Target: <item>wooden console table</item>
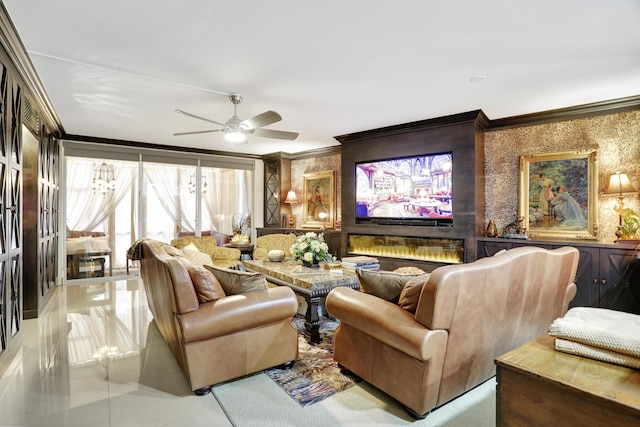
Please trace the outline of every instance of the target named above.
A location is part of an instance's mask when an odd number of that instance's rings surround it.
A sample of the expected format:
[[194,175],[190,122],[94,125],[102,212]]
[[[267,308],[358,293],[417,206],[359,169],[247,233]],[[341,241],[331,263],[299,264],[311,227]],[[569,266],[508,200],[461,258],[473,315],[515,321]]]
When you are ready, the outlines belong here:
[[497,369],[496,426],[552,426],[556,427],[593,426],[631,426],[640,424],[640,370],[633,369],[556,351],[553,337],[545,335],[499,357],[496,361]]
[[277,285],[290,287],[297,295],[302,296],[307,303],[307,309],[305,315],[305,338],[312,343],[320,343],[319,322],[320,315],[319,311],[322,307],[322,299],[335,287],[344,286],[356,289],[361,288],[355,274],[348,273],[338,274],[332,274],[328,270],[304,267],[287,261],[281,262],[274,262],[259,260],[242,260],[248,270],[265,274],[268,281]]
[[112,276],[112,270],[111,249],[92,252],[82,252],[67,254],[67,278],[72,279],[98,277],[105,277],[105,258],[108,262],[109,276]]

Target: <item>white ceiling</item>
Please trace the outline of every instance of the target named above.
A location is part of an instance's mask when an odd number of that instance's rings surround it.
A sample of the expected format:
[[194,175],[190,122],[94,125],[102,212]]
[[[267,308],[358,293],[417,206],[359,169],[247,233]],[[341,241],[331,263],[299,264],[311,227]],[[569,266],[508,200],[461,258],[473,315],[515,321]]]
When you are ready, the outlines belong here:
[[[480,109],[494,119],[596,102],[640,94],[640,0],[540,0],[533,2],[506,0],[475,1],[467,0],[328,0],[317,2],[294,0],[187,0],[179,2],[172,0],[3,0],[5,6],[25,46],[67,134],[213,150],[257,154],[281,151],[291,153],[337,145],[334,136]],[[283,120],[266,128],[301,133],[296,142],[253,137],[248,144],[238,147],[225,142],[221,133],[173,137],[174,132],[215,129],[215,125],[174,113],[177,108],[224,123],[233,114],[233,106],[224,94],[235,91],[245,97],[237,112],[243,120],[270,109],[281,113]],[[471,82],[473,76],[486,76],[483,82]]]

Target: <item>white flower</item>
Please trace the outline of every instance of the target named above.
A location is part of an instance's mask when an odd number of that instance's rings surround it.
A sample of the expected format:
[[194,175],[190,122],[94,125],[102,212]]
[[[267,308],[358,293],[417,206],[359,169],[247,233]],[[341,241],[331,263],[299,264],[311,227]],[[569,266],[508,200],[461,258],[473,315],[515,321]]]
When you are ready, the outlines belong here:
[[322,234],[317,234],[314,232],[309,232],[297,237],[296,240],[290,249],[292,261],[298,261],[302,260],[309,263],[314,263],[327,260],[332,260],[333,258],[328,250],[328,246],[325,242]]

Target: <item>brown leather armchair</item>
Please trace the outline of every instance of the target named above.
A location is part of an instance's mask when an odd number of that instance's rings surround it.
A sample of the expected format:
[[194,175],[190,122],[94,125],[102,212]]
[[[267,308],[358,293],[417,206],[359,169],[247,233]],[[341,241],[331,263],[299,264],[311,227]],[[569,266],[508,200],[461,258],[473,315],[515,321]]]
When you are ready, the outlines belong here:
[[334,335],[334,358],[339,364],[396,399],[416,418],[424,418],[431,409],[442,405],[495,375],[495,358],[545,333],[553,320],[564,315],[576,292],[575,278],[579,257],[578,249],[567,247],[551,250],[534,247],[522,247],[509,250],[499,255],[466,264],[439,267],[431,273],[423,284],[415,314],[394,303],[369,294],[342,287],[332,290],[326,298],[326,309],[341,322]]
[[207,394],[212,385],[295,360],[298,353],[298,334],[292,323],[298,304],[294,292],[286,287],[271,288],[233,295],[217,294],[215,299],[202,302],[202,286],[195,281],[202,275],[193,273],[193,265],[170,245],[152,240],[144,240],[139,243],[141,273],[149,306],[157,326],[186,376],[196,394]]

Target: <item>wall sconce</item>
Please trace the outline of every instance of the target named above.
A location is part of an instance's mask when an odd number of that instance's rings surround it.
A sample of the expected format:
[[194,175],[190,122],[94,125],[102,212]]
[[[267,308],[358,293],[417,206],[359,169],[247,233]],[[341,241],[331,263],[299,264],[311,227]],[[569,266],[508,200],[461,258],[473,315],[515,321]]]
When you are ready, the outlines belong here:
[[626,220],[624,225],[623,223],[623,217],[626,217],[626,213],[624,209],[624,197],[623,193],[632,193],[635,191],[627,175],[618,171],[617,171],[610,176],[609,185],[604,194],[611,195],[615,195],[618,200],[618,206],[614,210],[619,214],[619,223],[618,228],[615,233],[618,242],[623,237],[626,239],[635,237],[635,229],[632,236],[630,235],[629,230],[625,230]]
[[[297,203],[298,203],[297,198],[295,191],[291,189],[292,190],[289,190],[285,199],[285,203],[291,205]],[[295,215],[291,212],[288,216],[288,220],[289,228],[293,229],[296,221]],[[290,206],[291,211],[292,211],[292,207]]]

